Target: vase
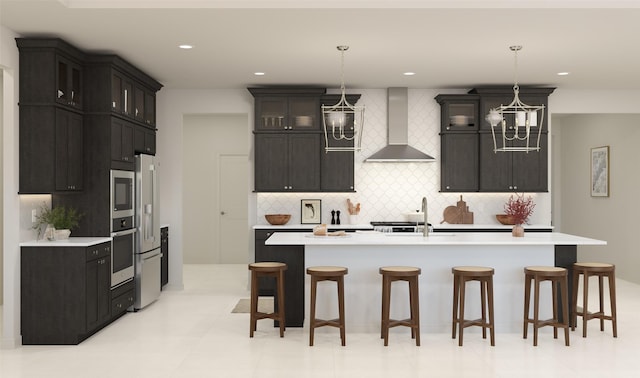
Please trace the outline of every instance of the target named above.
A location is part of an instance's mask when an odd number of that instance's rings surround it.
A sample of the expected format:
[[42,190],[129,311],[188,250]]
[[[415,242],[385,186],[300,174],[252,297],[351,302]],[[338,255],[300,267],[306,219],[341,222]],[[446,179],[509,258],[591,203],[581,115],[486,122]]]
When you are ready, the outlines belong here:
[[513,226],[512,231],[512,236],[517,237],[524,237],[524,228],[521,224],[517,224]]
[[47,225],[44,232],[43,239],[51,241],[55,240],[55,229],[51,224],[47,224]]
[[353,225],[359,224],[358,221],[358,215],[356,214],[350,214],[349,217],[349,223]]
[[71,232],[69,229],[56,229],[54,232],[55,236],[55,240],[68,240]]

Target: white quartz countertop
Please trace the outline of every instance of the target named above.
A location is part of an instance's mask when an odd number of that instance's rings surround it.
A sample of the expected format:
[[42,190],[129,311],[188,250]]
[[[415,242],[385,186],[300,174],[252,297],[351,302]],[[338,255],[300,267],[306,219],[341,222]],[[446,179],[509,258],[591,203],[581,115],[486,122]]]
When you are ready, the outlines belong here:
[[111,242],[112,239],[109,237],[70,237],[69,239],[65,240],[47,241],[49,240],[36,240],[25,242],[20,243],[20,247],[86,247],[103,243],[107,242]]
[[[495,229],[497,230],[512,229],[514,226],[497,224],[435,224],[433,226],[434,230],[467,229],[471,230],[476,229]],[[318,224],[293,224],[279,225],[261,224],[259,225],[254,225],[252,229],[266,229],[273,230],[284,229],[282,230],[291,229],[307,229],[311,230]],[[363,224],[343,224],[337,225],[327,224],[327,227],[331,229],[342,229],[346,230],[355,229],[368,229],[373,230],[373,226],[367,222]],[[524,225],[525,229],[553,229],[553,226],[545,225]]]
[[275,232],[266,240],[265,245],[324,245],[347,246],[374,245],[405,245],[409,246],[422,245],[512,245],[516,246],[535,245],[607,245],[605,241],[556,232],[535,232],[525,233],[525,237],[513,237],[511,233],[501,232],[487,232],[433,233],[426,237],[419,233],[384,233],[373,231],[356,231],[343,236],[316,236],[309,232]]

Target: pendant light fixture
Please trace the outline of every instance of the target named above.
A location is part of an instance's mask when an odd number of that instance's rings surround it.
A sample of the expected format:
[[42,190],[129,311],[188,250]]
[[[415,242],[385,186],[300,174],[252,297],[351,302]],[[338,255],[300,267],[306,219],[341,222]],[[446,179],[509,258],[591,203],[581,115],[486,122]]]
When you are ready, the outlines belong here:
[[[509,105],[504,105],[491,109],[484,119],[491,125],[494,145],[494,152],[521,152],[540,151],[540,139],[543,128],[545,105],[528,105],[522,102],[519,97],[519,88],[517,74],[518,64],[517,57],[518,51],[522,50],[522,46],[510,46],[510,50],[514,52],[515,58],[515,83],[513,87],[514,95],[513,101]],[[498,142],[501,138],[501,144]]]
[[350,47],[342,45],[336,47],[341,53],[341,97],[338,103],[328,106],[323,104],[322,106],[325,141],[325,151],[361,151],[362,132],[364,123],[364,115],[365,107],[361,105],[357,106],[349,103],[346,98],[346,92],[344,80],[344,54]]

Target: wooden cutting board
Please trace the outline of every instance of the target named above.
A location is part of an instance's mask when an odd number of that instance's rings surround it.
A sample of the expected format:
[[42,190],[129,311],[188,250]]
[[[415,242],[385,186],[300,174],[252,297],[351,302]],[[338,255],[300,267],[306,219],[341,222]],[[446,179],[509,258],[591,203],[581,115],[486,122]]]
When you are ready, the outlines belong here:
[[459,208],[455,206],[449,206],[447,207],[446,207],[443,213],[443,221],[439,222],[442,223],[446,222],[450,224],[456,224],[460,223],[461,212],[460,208]]

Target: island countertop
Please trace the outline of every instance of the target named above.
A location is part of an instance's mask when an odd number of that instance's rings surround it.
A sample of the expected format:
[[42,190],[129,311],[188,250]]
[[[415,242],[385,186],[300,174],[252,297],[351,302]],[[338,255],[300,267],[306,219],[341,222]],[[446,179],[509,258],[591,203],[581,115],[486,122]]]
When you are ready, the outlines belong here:
[[545,245],[549,246],[560,245],[607,245],[606,241],[557,232],[533,233],[535,232],[525,233],[525,237],[513,237],[510,233],[496,232],[476,233],[472,232],[454,233],[435,232],[426,237],[419,233],[385,233],[373,231],[357,231],[352,233],[348,233],[344,236],[316,236],[309,232],[275,232],[266,240],[265,245],[304,245],[309,246],[314,245],[333,246],[382,245],[392,246],[397,245],[413,246],[428,245],[451,246],[458,245],[462,246],[483,245],[507,245],[522,246]]

